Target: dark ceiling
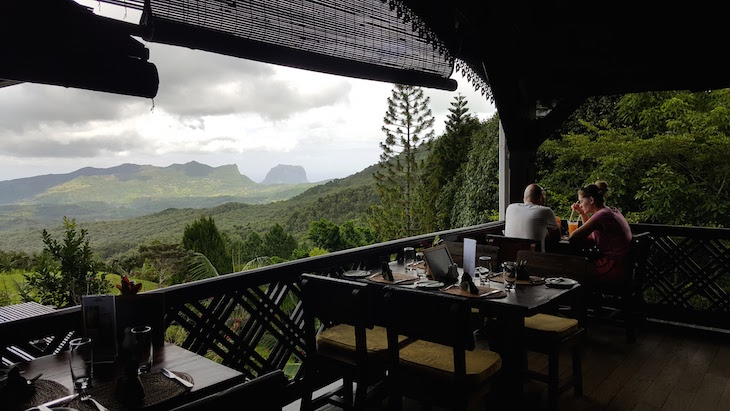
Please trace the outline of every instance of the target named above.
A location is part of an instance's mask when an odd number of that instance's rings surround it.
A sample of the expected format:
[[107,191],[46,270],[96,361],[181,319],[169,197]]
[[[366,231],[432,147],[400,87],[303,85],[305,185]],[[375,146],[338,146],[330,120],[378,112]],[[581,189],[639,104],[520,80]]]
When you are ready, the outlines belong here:
[[[720,3],[700,2],[655,2],[537,1],[488,1],[456,0],[428,2],[409,0],[408,4],[451,50],[459,50],[455,55],[487,77],[511,148],[533,149],[553,131],[586,97],[658,90],[687,90],[698,91],[730,87],[730,76],[723,57],[728,43],[727,15]],[[536,106],[544,106],[553,110],[547,118],[536,119]]]
[[[3,37],[0,86],[27,81],[150,97],[157,93],[158,80],[153,55],[132,36],[235,56],[354,77],[453,89],[453,82],[435,70],[409,66],[426,52],[418,37],[428,38],[426,44],[441,44],[447,64],[453,64],[452,56],[466,63],[477,86],[485,82],[489,85],[485,98],[494,98],[511,151],[532,151],[562,123],[587,96],[659,90],[706,90],[730,87],[730,76],[723,64],[728,36],[725,13],[718,4],[699,2],[642,4],[638,2],[439,0],[426,1],[334,0],[326,2],[310,0],[271,1],[153,0],[152,5],[213,4],[244,17],[243,8],[265,5],[264,19],[251,19],[245,33],[281,18],[290,18],[303,34],[321,29],[316,7],[330,8],[342,21],[328,28],[327,35],[338,32],[358,47],[372,40],[381,41],[392,60],[379,65],[383,50],[371,54],[376,60],[355,60],[369,53],[341,54],[337,50],[323,57],[314,38],[299,37],[305,47],[268,43],[256,38],[242,38],[238,33],[223,33],[196,21],[179,23],[165,32],[162,18],[155,24],[132,25],[101,18],[70,0],[45,1],[5,0],[0,18],[0,33]],[[409,39],[411,46],[395,48],[376,37],[377,30],[362,30],[366,25],[396,34],[397,40]],[[103,2],[142,8],[146,0],[107,0]],[[203,16],[215,23],[213,7]],[[307,27],[305,13],[310,13],[315,20]],[[382,5],[394,10],[389,18]],[[408,7],[414,14],[403,13]],[[538,112],[550,113],[540,118]]]

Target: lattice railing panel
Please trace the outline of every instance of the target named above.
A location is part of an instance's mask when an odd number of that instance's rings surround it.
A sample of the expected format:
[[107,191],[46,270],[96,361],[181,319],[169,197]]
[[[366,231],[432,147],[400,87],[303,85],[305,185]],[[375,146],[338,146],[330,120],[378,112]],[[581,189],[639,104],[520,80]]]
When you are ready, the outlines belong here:
[[730,328],[730,239],[725,231],[720,230],[717,237],[709,236],[707,231],[688,230],[684,227],[677,227],[673,230],[664,225],[661,230],[652,232],[655,241],[650,251],[646,268],[638,274],[639,295],[642,300],[647,315],[665,319],[715,327]]
[[252,378],[276,369],[284,369],[288,363],[300,363],[305,354],[302,327],[302,320],[299,284],[295,281],[280,281],[238,290],[228,291],[203,300],[187,302],[181,305],[168,307],[167,321],[172,328],[179,327],[184,329],[186,336],[182,342],[178,341],[182,347],[204,355],[223,364],[242,371]]

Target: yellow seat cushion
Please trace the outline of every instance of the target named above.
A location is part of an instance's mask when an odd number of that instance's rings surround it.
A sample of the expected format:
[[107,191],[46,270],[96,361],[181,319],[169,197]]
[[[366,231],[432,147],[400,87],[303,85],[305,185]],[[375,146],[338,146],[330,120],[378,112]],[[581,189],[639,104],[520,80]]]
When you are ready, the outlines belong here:
[[531,330],[543,333],[553,333],[562,337],[572,334],[577,330],[578,322],[576,319],[567,318],[545,314],[537,314],[533,316],[525,318],[525,326],[529,333]]
[[[355,330],[353,326],[344,324],[340,324],[323,330],[317,335],[317,345],[320,352],[325,353],[329,352],[347,356],[353,356],[356,349],[355,334]],[[367,348],[368,354],[379,354],[386,355],[388,346],[387,339],[387,330],[383,327],[376,326],[372,329],[366,329]],[[400,344],[407,338],[403,336],[397,336]]]
[[[453,356],[453,348],[448,346],[420,340],[416,340],[401,349],[399,354],[402,373],[414,372],[414,375],[429,376],[437,379],[452,380],[454,371]],[[465,352],[466,364],[466,379],[468,384],[476,386],[484,382],[501,368],[501,357],[495,352],[487,350],[477,349]]]

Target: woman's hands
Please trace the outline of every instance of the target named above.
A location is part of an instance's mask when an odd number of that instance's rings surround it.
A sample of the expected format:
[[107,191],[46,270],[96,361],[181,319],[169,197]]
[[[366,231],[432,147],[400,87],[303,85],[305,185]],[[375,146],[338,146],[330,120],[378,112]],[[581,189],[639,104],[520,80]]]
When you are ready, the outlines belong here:
[[584,223],[588,218],[588,214],[583,208],[580,203],[580,201],[577,201],[571,205],[572,210],[576,211],[581,217]]

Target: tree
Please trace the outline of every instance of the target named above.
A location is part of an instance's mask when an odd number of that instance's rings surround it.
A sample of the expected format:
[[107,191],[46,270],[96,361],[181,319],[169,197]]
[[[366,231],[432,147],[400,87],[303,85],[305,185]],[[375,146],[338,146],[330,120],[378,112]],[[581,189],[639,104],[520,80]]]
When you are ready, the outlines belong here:
[[233,271],[232,263],[227,251],[223,237],[219,231],[212,216],[201,216],[199,220],[195,220],[192,224],[186,224],[183,235],[182,244],[185,249],[203,254],[211,263],[215,268],[218,273],[229,273]]
[[77,231],[75,219],[64,217],[63,224],[65,231],[64,239],[62,244],[55,239],[44,229],[42,235],[45,248],[38,261],[35,272],[26,275],[27,283],[36,290],[36,294],[42,303],[49,303],[61,308],[72,304],[77,305],[81,304],[83,295],[107,293],[111,285],[106,279],[106,274],[98,275],[97,270],[97,263],[94,259],[90,248],[86,230]]
[[388,100],[388,108],[385,115],[382,129],[386,136],[385,140],[380,144],[382,151],[377,171],[374,175],[380,203],[373,207],[371,223],[381,239],[389,239],[414,235],[417,231],[414,195],[416,185],[420,177],[419,173],[420,169],[416,156],[420,141],[429,141],[433,136],[433,126],[434,120],[429,106],[430,98],[424,95],[422,88],[396,84]]
[[548,140],[540,147],[538,154],[544,164],[553,164],[552,169],[544,168],[538,171],[543,184],[552,190],[547,202],[555,209],[569,211],[568,205],[575,200],[578,188],[599,179],[608,181],[610,187],[608,204],[619,208],[630,221],[667,224],[710,226],[730,226],[730,194],[728,190],[730,167],[726,153],[730,151],[730,89],[693,93],[683,91],[657,92],[624,95],[615,106],[616,114],[605,118],[615,118],[614,123],[601,118],[595,121],[579,120],[583,129],[575,129],[558,140]]
[[154,241],[149,244],[140,245],[139,250],[140,257],[154,277],[145,279],[157,282],[159,287],[163,286],[188,282],[193,280],[189,274],[188,269],[194,256],[194,252],[185,248],[180,244],[163,243],[159,241]]
[[465,176],[463,169],[467,163],[474,133],[481,127],[478,119],[468,114],[467,102],[463,95],[458,94],[451,104],[450,113],[446,122],[446,132],[431,143],[431,149],[425,164],[422,182],[419,192],[420,204],[421,227],[423,231],[432,232],[452,228],[452,210],[454,206],[454,197],[462,184]]
[[472,138],[472,146],[469,152],[466,166],[461,168],[456,178],[461,182],[455,189],[453,204],[450,210],[450,227],[454,228],[484,223],[490,221],[497,212],[499,197],[499,161],[498,156],[499,144],[498,140],[499,124],[499,116],[495,115],[482,124]]
[[276,257],[285,260],[291,259],[293,251],[297,248],[297,241],[291,234],[287,234],[281,225],[277,223],[263,237],[263,250],[266,255],[271,258]]

